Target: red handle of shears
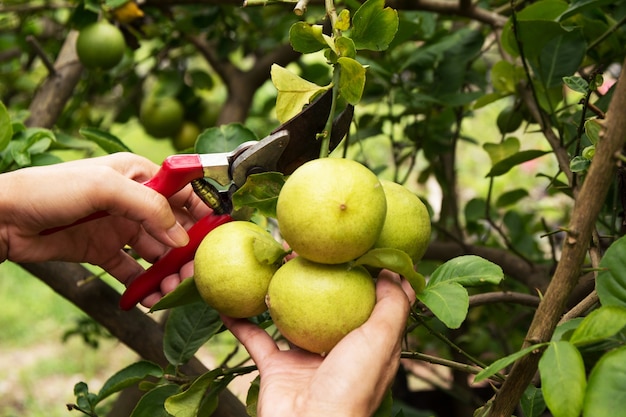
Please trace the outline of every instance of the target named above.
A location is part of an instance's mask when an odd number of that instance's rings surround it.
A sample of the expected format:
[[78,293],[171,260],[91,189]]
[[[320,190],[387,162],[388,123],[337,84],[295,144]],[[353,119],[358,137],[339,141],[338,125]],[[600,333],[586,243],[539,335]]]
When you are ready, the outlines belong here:
[[159,290],[161,281],[166,277],[172,274],[177,273],[184,264],[192,260],[199,245],[205,236],[212,230],[219,226],[232,220],[231,216],[227,214],[221,215],[210,214],[206,216],[193,225],[188,231],[190,242],[184,247],[171,249],[160,259],[143,273],[133,280],[122,295],[119,305],[124,310],[129,310],[146,297],[151,294]]

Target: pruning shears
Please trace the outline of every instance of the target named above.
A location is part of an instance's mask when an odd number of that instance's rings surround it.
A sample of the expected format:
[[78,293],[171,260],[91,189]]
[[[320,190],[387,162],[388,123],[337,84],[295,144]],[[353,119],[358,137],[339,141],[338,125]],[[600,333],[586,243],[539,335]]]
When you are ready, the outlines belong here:
[[[322,142],[317,136],[325,129],[332,105],[332,90],[328,90],[291,119],[280,126],[263,139],[244,143],[231,152],[207,154],[183,154],[171,155],[165,159],[156,175],[143,184],[169,198],[190,183],[202,200],[212,208],[214,212],[197,221],[188,231],[190,241],[185,247],[171,249],[155,263],[130,283],[120,299],[120,307],[125,310],[130,309],[151,293],[158,291],[162,280],[169,275],[177,273],[184,264],[192,260],[200,243],[209,232],[222,224],[232,221],[232,194],[245,183],[249,175],[265,172],[279,172],[288,175],[305,162],[319,157]],[[348,132],[353,114],[353,106],[348,106],[334,119],[330,137],[330,150],[334,149]],[[73,224],[80,223],[107,215],[107,213],[97,213],[81,220]],[[210,179],[225,187],[221,192],[205,180]],[[43,233],[52,233],[64,227],[48,230]]]

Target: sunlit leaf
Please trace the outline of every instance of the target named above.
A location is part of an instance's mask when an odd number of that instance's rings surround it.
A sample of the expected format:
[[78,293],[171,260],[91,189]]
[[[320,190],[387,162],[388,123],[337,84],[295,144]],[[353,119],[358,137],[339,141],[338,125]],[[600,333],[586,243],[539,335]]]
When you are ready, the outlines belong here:
[[365,76],[366,70],[359,62],[354,59],[346,57],[341,57],[337,60],[340,66],[339,89],[339,93],[349,104],[356,105],[361,99],[365,84]]
[[539,361],[539,369],[541,378],[543,398],[554,417],[564,417],[579,416],[582,409],[586,385],[585,368],[581,354],[574,345],[566,341],[551,342]]
[[289,32],[289,40],[294,50],[304,54],[316,52],[329,47],[323,33],[323,25],[313,25],[300,21],[292,25]]
[[277,64],[273,64],[271,68],[271,78],[274,85],[278,91],[276,102],[276,114],[278,119],[281,123],[285,122],[293,117],[301,111],[305,105],[309,103],[313,97],[319,93],[328,89],[329,87],[321,87],[302,78]]
[[382,0],[368,0],[360,6],[354,14],[352,21],[353,27],[351,35],[357,49],[365,49],[379,51],[387,49],[394,37],[398,29],[398,16],[397,11],[389,7],[384,7],[386,1]]
[[497,284],[505,277],[500,266],[483,258],[473,255],[464,255],[452,259],[439,266],[432,274],[428,282],[427,287],[433,286],[445,282],[455,282],[463,286],[474,286],[488,284]]
[[467,315],[469,304],[469,297],[466,289],[456,282],[450,281],[428,286],[421,292],[417,294],[417,298],[445,325],[449,328],[454,329],[459,328]]
[[574,331],[569,341],[573,344],[579,346],[598,342],[613,336],[622,330],[626,325],[626,307],[618,306],[602,306],[585,317],[578,327]]
[[400,250],[391,248],[374,248],[355,260],[355,265],[367,265],[376,268],[385,268],[404,276],[412,286],[416,293],[422,292],[425,284],[425,280],[423,276],[414,270],[413,262],[408,254]]
[[344,31],[349,29],[351,24],[350,15],[350,10],[346,8],[341,10],[341,11],[338,15],[337,20],[335,24],[335,29],[340,31]]

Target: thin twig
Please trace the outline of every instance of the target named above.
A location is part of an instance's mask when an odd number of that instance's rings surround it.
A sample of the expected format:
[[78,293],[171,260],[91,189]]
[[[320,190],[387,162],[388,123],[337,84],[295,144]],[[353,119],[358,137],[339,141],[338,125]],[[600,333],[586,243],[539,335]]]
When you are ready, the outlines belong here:
[[56,70],[54,64],[41,46],[36,38],[31,35],[26,36],[26,41],[32,46],[36,53],[41,59],[49,74],[52,75],[56,75]]

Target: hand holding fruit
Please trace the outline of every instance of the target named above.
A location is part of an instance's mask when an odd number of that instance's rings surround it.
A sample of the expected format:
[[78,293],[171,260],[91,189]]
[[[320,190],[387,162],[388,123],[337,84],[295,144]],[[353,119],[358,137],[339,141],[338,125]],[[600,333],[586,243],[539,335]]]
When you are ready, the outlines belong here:
[[[127,283],[145,269],[123,249],[127,244],[145,259],[153,263],[170,248],[185,245],[188,239],[185,229],[210,211],[195,195],[189,186],[168,200],[155,191],[141,184],[157,172],[158,166],[146,159],[132,154],[119,153],[114,155],[42,167],[27,168],[0,175],[0,261],[8,259],[17,262],[35,262],[53,260],[90,263],[101,266],[121,282]],[[103,210],[108,211],[112,215],[44,236],[39,233],[48,228],[70,224],[90,214]],[[180,281],[179,277],[171,277],[162,284],[171,287]],[[145,301],[146,305],[155,303],[160,297],[156,294]]]
[[314,416],[369,416],[374,413],[395,376],[399,363],[401,342],[409,310],[409,300],[415,300],[415,293],[405,280],[387,270],[383,270],[378,277],[376,285],[376,304],[369,319],[362,325],[347,335],[324,357],[300,349],[282,350],[266,331],[245,320],[223,317],[224,323],[247,349],[258,368],[261,376],[261,383],[256,415],[260,417],[291,415],[303,417]]

